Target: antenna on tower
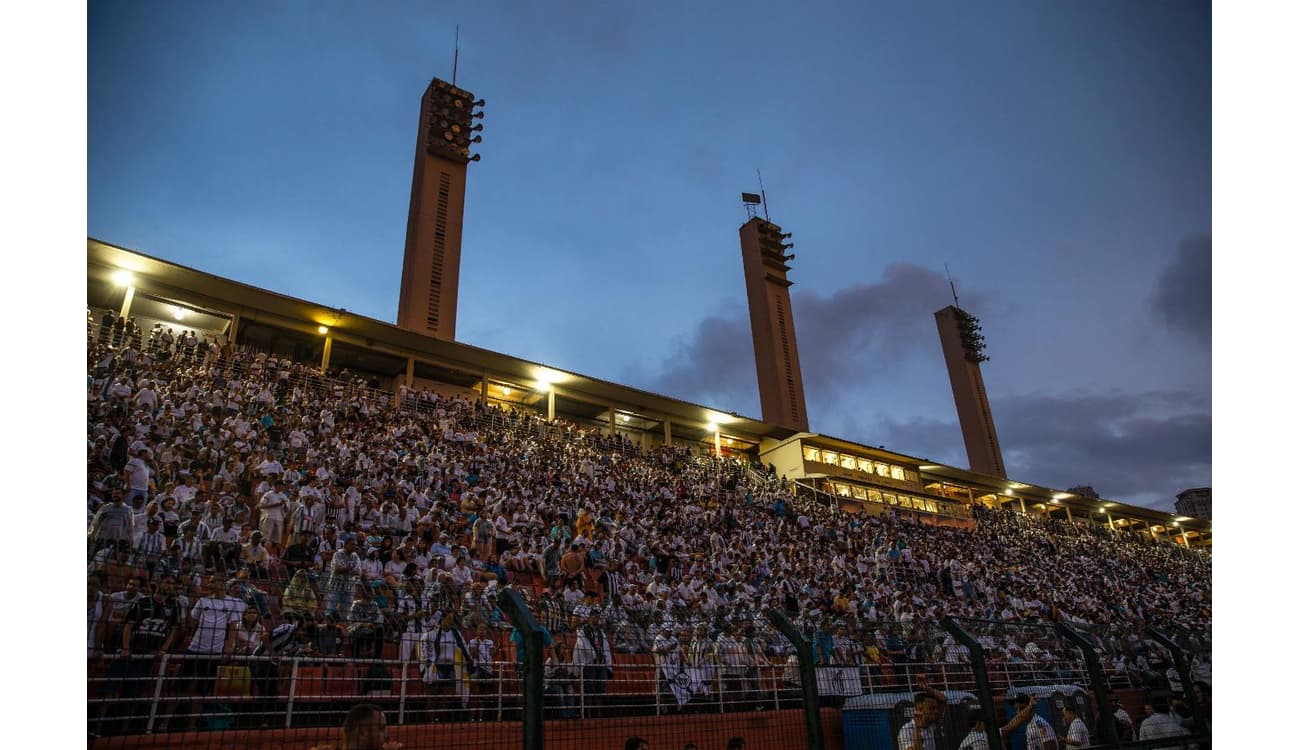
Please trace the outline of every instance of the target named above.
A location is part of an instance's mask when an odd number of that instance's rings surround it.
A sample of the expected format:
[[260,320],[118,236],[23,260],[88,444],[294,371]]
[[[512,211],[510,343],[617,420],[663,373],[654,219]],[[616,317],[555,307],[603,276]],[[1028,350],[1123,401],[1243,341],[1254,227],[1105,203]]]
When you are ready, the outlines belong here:
[[458,64],[458,45],[459,27],[458,24],[455,28],[455,37],[454,50],[453,67],[452,84],[455,85],[456,83]]
[[953,295],[954,303],[954,307],[960,309],[958,301],[958,296],[947,264],[945,262],[945,271],[947,275]]
[[762,198],[763,207],[765,219],[770,224],[770,215],[768,207],[768,203],[763,186],[761,175],[761,170],[756,169],[756,171],[760,185],[760,194]]

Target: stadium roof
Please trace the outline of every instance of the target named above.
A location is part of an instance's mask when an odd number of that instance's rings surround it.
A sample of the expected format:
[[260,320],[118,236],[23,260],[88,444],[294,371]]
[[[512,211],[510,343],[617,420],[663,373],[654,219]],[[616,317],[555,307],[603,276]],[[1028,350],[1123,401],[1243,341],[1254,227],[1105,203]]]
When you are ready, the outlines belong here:
[[87,261],[90,298],[95,299],[95,286],[114,285],[114,274],[125,270],[135,277],[134,285],[153,296],[207,314],[234,315],[315,336],[319,325],[328,327],[336,342],[340,341],[462,373],[501,379],[529,385],[549,382],[558,396],[602,407],[602,412],[611,406],[659,421],[670,419],[674,434],[699,439],[708,433],[708,424],[718,424],[723,432],[754,440],[765,438],[784,439],[793,431],[738,414],[719,410],[462,343],[437,339],[337,307],[332,307],[248,285],[88,237]]

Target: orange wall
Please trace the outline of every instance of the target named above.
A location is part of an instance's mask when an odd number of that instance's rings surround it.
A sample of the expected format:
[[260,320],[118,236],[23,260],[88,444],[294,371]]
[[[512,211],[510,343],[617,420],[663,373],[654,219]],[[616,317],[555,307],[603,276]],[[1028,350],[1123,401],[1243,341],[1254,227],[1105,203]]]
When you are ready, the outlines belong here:
[[[747,750],[789,750],[805,745],[803,714],[798,709],[737,714],[699,714],[657,717],[641,716],[617,719],[548,721],[545,728],[545,747],[549,750],[587,750],[591,748],[621,749],[627,737],[638,734],[648,740],[652,750],[677,750],[688,741],[694,741],[704,750],[723,747],[730,735],[744,736]],[[219,747],[223,750],[308,750],[312,747],[340,743],[340,730],[327,728],[280,730],[179,733],[103,738],[95,740],[88,750],[185,750],[196,747]],[[508,750],[522,747],[520,722],[487,723],[395,726],[389,729],[389,738],[422,750],[459,750],[468,746]],[[827,750],[842,750],[844,742],[839,710],[823,709],[822,720]]]

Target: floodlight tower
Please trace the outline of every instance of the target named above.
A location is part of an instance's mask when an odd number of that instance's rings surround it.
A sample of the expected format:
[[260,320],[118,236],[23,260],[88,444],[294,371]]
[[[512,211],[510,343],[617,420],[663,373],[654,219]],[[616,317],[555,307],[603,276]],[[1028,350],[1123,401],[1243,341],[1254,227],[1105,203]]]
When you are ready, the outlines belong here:
[[447,340],[455,340],[458,285],[467,165],[481,157],[470,153],[470,145],[480,142],[483,112],[474,110],[486,103],[481,99],[476,101],[470,92],[435,77],[423,96],[418,132],[397,322],[397,326]]
[[989,359],[984,348],[985,344],[978,319],[956,305],[956,296],[954,290],[954,303],[935,313],[940,340],[949,375],[955,403],[971,470],[1006,479],[1006,472],[979,364]]
[[791,236],[778,225],[756,215],[752,207],[763,201],[759,195],[744,192],[741,199],[747,206],[748,220],[739,230],[763,420],[802,432],[809,430],[789,288],[793,283],[786,278],[795,254],[785,254],[794,244],[786,242]]

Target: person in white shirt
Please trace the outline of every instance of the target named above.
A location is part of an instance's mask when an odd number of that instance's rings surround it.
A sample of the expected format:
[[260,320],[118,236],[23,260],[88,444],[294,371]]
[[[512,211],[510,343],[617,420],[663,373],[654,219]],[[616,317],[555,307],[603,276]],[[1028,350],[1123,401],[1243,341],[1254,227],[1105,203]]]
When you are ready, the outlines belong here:
[[947,697],[941,692],[929,687],[925,675],[920,675],[916,681],[920,690],[914,698],[913,718],[901,727],[897,736],[898,750],[938,750],[938,728],[947,704]]
[[152,483],[152,469],[146,460],[147,448],[141,448],[135,452],[134,457],[127,461],[123,471],[127,474],[128,489],[125,500],[129,505],[135,498],[139,497],[147,501]]
[[264,537],[268,540],[268,544],[272,544],[280,549],[283,545],[284,520],[289,502],[288,498],[284,491],[284,480],[276,479],[273,485],[273,489],[263,495],[258,505],[261,511],[260,528]]
[[[989,746],[981,706],[971,706],[968,721],[970,731],[960,744],[958,750],[988,750]],[[1009,747],[1007,740],[1010,732],[1028,722],[1033,715],[1033,708],[1032,703],[1027,703],[1016,713],[1010,721],[999,729],[1003,748]]]
[[[1153,711],[1141,724],[1138,734],[1138,740],[1158,739],[1168,737],[1185,736],[1190,734],[1170,712],[1170,706],[1168,698],[1160,696],[1150,698],[1150,705]],[[1185,746],[1169,744],[1168,748],[1180,748]],[[1187,748],[1194,747],[1188,744]]]
[[[209,593],[198,600],[190,611],[190,618],[196,622],[196,628],[187,649],[187,657],[182,663],[180,677],[182,681],[188,680],[184,691],[201,699],[209,694],[213,685],[220,659],[229,653],[228,647],[234,644],[234,632],[248,606],[234,595],[240,585],[238,579],[231,579],[223,585],[214,576],[209,582]],[[194,728],[198,712],[190,711],[190,729]],[[174,710],[179,711],[180,707],[178,703]]]
[[1065,705],[1062,711],[1062,715],[1067,728],[1065,740],[1066,746],[1070,748],[1086,747],[1090,744],[1090,737],[1087,726],[1079,716],[1075,708],[1070,705]]
[[[1032,712],[1026,723],[1026,750],[1058,750],[1058,742],[1054,731],[1050,724],[1041,716]],[[1032,708],[1033,702],[1027,694],[1019,694],[1014,701],[1018,710],[1022,711],[1027,707]]]

